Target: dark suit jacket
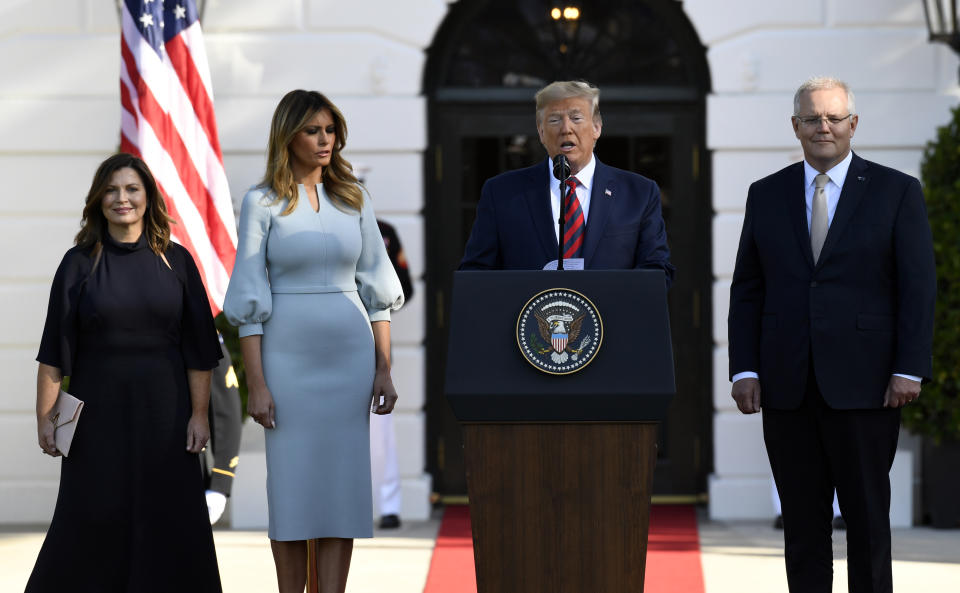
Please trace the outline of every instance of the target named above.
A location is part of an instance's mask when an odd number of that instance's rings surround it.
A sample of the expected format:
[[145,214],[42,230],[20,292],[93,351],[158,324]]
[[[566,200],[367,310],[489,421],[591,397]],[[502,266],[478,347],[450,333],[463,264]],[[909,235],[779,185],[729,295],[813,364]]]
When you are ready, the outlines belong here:
[[[477,210],[477,216],[459,269],[542,269],[547,262],[557,259],[558,246],[547,183],[555,182],[545,160],[533,166],[504,173],[490,179],[484,184]],[[584,242],[583,253],[586,269],[615,269],[648,268],[665,270],[668,285],[672,281],[674,269],[670,263],[664,222],[661,213],[659,188],[653,181],[634,173],[607,166],[597,160],[594,176]]]
[[760,376],[762,405],[776,409],[796,409],[805,393],[811,354],[817,383],[826,403],[836,409],[880,408],[891,375],[896,372],[930,379],[934,305],[936,285],[932,240],[920,184],[916,179],[895,170],[865,160],[854,154],[819,260],[814,266],[806,218],[803,162],[794,164],[751,185],[731,290],[728,322],[730,374],[755,370]]

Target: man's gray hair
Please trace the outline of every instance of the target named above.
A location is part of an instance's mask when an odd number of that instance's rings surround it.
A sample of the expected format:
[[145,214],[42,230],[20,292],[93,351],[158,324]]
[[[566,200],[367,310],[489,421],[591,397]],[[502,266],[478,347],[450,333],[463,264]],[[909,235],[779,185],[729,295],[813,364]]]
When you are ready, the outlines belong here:
[[592,116],[595,123],[602,123],[599,107],[599,96],[600,90],[586,81],[555,81],[538,91],[535,96],[536,106],[536,116],[538,125],[542,123],[544,110],[549,104],[571,98],[583,98],[588,100],[592,107]]
[[797,90],[794,96],[794,116],[800,115],[800,100],[803,95],[813,91],[822,90],[830,90],[838,88],[845,90],[847,98],[847,109],[850,114],[856,114],[854,93],[846,83],[836,78],[830,77],[812,77],[803,83]]

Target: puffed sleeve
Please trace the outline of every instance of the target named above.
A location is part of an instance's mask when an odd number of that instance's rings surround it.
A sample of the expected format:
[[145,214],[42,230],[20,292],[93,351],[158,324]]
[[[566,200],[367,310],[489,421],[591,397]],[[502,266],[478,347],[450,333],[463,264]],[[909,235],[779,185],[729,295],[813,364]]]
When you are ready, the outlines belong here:
[[72,371],[72,364],[76,354],[77,332],[77,306],[84,282],[90,271],[92,264],[89,253],[74,247],[65,254],[59,266],[52,283],[45,322],[38,355],[36,361],[60,369],[62,376],[69,376]]
[[259,188],[252,188],[245,196],[242,204],[238,232],[238,251],[225,299],[224,310],[225,316],[232,325],[239,327],[239,337],[263,334],[262,323],[270,317],[272,310],[272,296],[267,273],[266,252],[271,219],[271,212],[265,202],[265,192]]
[[217,367],[222,354],[209,300],[198,269],[190,253],[180,245],[172,243],[167,253],[173,256],[171,263],[176,269],[184,287],[181,323],[181,353],[186,368],[197,370],[209,370]]
[[401,285],[397,275],[390,261],[377,223],[369,194],[366,194],[360,217],[360,225],[362,241],[361,253],[356,265],[356,282],[359,296],[367,310],[370,321],[390,321],[390,310],[397,310],[403,305],[404,299]]

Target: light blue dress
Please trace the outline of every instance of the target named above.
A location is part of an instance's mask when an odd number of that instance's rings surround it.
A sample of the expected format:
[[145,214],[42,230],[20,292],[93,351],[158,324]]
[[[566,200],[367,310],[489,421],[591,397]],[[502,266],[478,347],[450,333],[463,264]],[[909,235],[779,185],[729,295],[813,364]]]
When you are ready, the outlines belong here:
[[303,187],[299,186],[299,203],[294,211],[282,217],[287,200],[271,205],[273,193],[257,186],[248,192],[243,201],[239,225],[237,258],[225,299],[224,312],[231,324],[239,326],[240,337],[262,334],[261,351],[264,376],[275,402],[276,429],[265,430],[270,539],[288,541],[327,537],[350,538],[373,536],[369,441],[369,416],[375,367],[374,342],[370,322],[390,319],[390,312],[403,304],[401,285],[387,255],[368,194],[361,212],[335,205],[318,184],[319,212],[314,212]]

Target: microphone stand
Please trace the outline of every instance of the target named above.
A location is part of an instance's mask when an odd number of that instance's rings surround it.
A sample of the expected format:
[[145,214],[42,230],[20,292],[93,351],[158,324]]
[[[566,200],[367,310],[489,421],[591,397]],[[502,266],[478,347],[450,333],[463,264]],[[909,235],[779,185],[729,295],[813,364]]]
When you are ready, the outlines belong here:
[[559,180],[560,202],[558,225],[559,230],[557,270],[564,270],[563,266],[564,254],[563,250],[565,229],[565,219],[564,215],[566,207],[565,200],[565,182],[570,176],[571,171],[569,163],[567,159],[563,154],[559,154],[553,160],[553,173],[555,178]]
[[564,258],[563,246],[564,242],[563,239],[565,231],[565,219],[564,215],[565,209],[565,180],[560,180],[559,184],[560,196],[560,212],[558,222],[559,227],[558,250],[558,261],[557,270],[564,270],[563,264]]

